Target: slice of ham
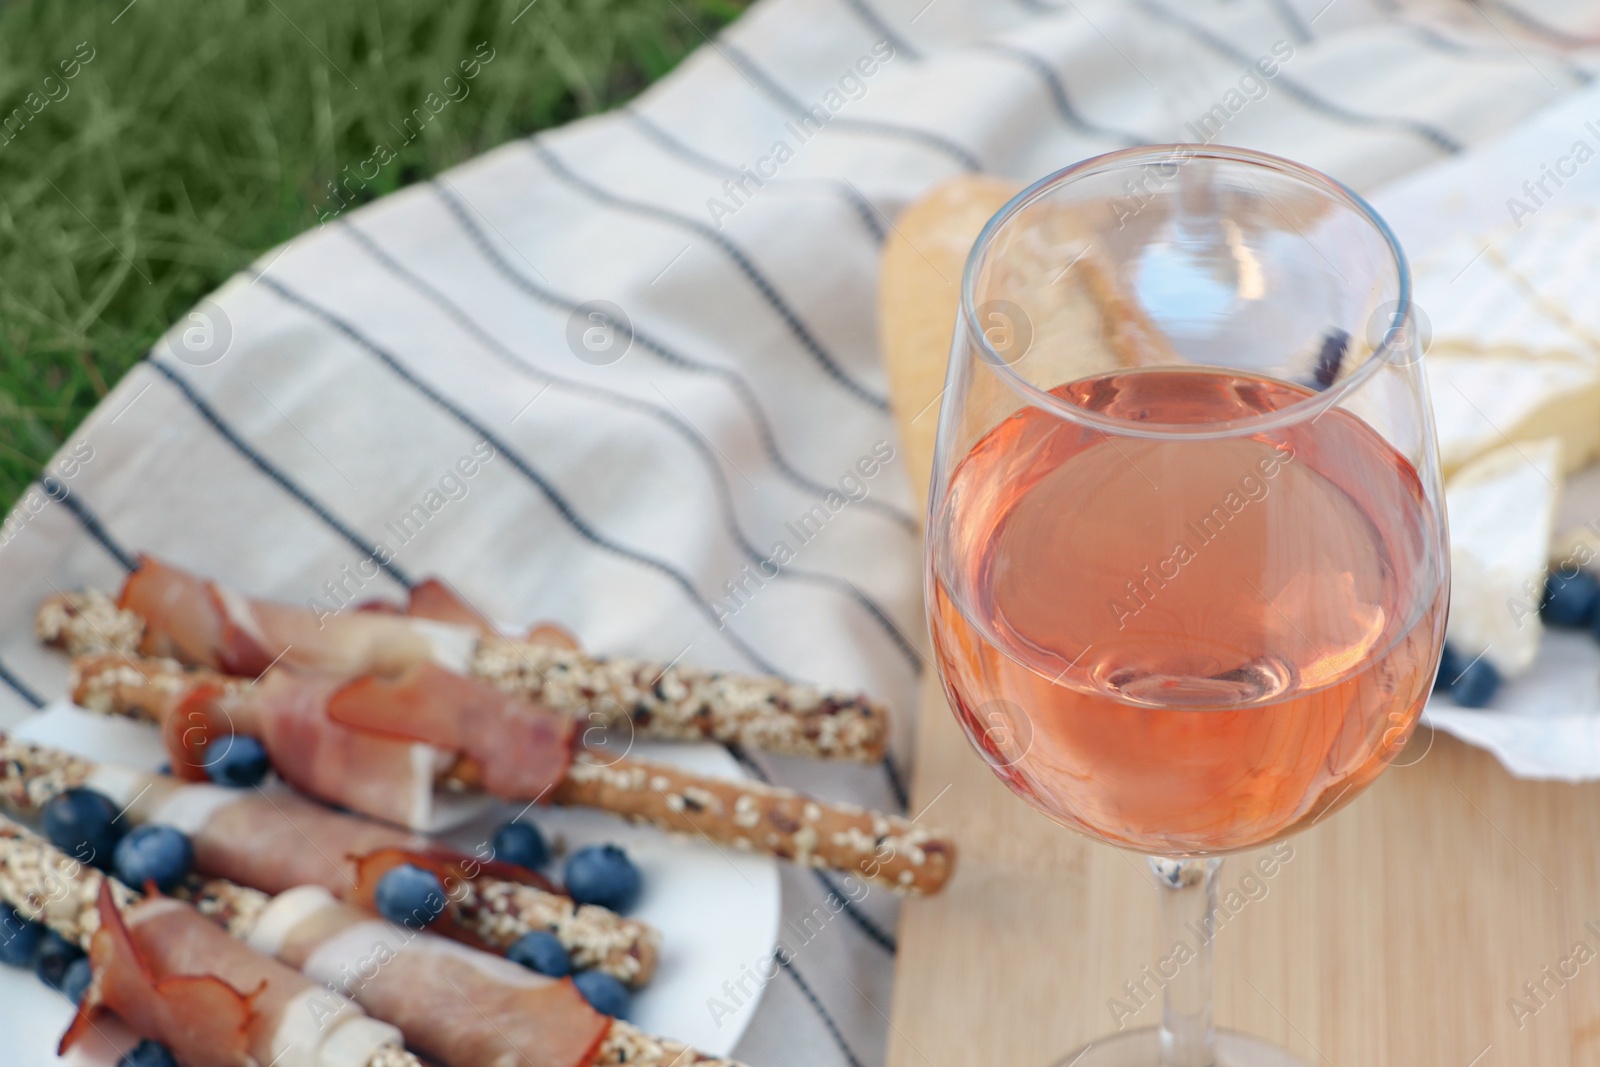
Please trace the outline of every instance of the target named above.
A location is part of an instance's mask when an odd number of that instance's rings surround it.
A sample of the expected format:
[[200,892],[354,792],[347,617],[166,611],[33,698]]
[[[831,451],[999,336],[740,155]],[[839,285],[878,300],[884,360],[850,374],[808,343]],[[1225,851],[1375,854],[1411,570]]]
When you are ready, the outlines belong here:
[[435,778],[454,759],[430,745],[347,727],[328,717],[329,700],[345,684],[337,679],[300,675],[275,667],[251,685],[218,686],[204,681],[169,704],[162,716],[162,729],[176,775],[193,780],[204,779],[211,746],[228,744],[233,734],[260,739],[281,778],[313,797],[386,821],[421,830],[432,828]]
[[474,765],[478,783],[491,796],[524,802],[544,798],[563,779],[578,740],[576,720],[484,683],[423,662],[392,678],[369,676],[351,681],[297,674],[275,666],[249,685],[199,677],[183,691],[152,694],[175,773],[190,780],[202,780],[210,749],[237,734],[260,739],[280,776],[306,793],[384,821],[422,830],[434,829],[434,786],[438,776],[465,757]]
[[252,944],[354,1000],[372,1013],[399,1025],[410,1048],[444,1067],[589,1067],[611,1023],[591,1008],[569,979],[553,980],[511,963],[433,935],[377,921],[315,886],[280,895],[263,913],[252,936]]
[[117,605],[137,613],[145,619],[145,634],[140,650],[147,655],[174,658],[189,663],[203,663],[236,673],[258,674],[271,660],[268,652],[230,623],[225,605],[208,582],[143,555],[138,566],[127,578]]
[[98,906],[100,925],[92,940],[89,954],[94,976],[77,1016],[60,1044],[64,1052],[78,1043],[104,1012],[112,1012],[139,1035],[161,1042],[187,1067],[257,1067],[271,1062],[286,1067],[332,1067],[337,1063],[364,1064],[379,1047],[402,1043],[398,1029],[368,1018],[349,999],[320,988],[307,977],[233,939],[187,904],[161,897],[150,898],[119,912],[108,881],[102,883]]
[[492,795],[506,800],[527,801],[542,799],[562,780],[571,762],[578,734],[575,719],[499,689],[490,683],[460,675],[431,664],[417,664],[395,678],[372,676],[356,679],[331,694],[326,707],[330,720],[364,734],[379,734],[424,743],[471,758],[479,768],[483,788]]
[[73,1048],[58,1058],[57,1067],[123,1067],[123,1057],[141,1042],[141,1038],[115,1017],[107,1013],[95,1021],[95,1026],[74,1043]]
[[[191,785],[169,795],[151,809],[151,820],[178,825],[189,833],[196,852],[196,867],[208,874],[274,894],[302,885],[321,885],[346,900],[364,891],[361,858],[386,850],[430,855],[435,847],[429,840],[405,830],[355,818],[331,810],[285,789],[233,790],[217,786]],[[198,825],[182,826],[182,817],[171,816],[186,806],[195,811],[217,794],[224,794]]]
[[480,633],[474,626],[372,611],[323,612],[244,596],[220,584],[203,579],[148,556],[141,556],[139,566],[125,582],[118,605],[143,617],[146,624],[140,651],[145,655],[166,657],[236,675],[255,676],[276,662],[301,670],[345,677],[369,673],[397,673],[413,663],[434,661],[465,670]]
[[[193,967],[193,958],[233,940],[194,912],[191,920],[176,901],[158,899],[131,907],[126,920],[115,906],[108,881],[102,883],[98,907],[101,924],[91,943],[89,955],[94,976],[73,1023],[61,1041],[61,1051],[73,1047],[101,1011],[113,1011],[142,1035],[165,1043],[182,1063],[252,1067],[257,1052],[265,1051],[261,1038],[274,1010],[281,1012],[286,1000],[284,987],[274,988],[264,974],[235,974],[247,980],[241,987],[214,973],[217,958]],[[152,943],[150,933],[165,932],[166,940]],[[244,955],[263,965],[268,961],[247,950]],[[225,950],[230,960],[237,952],[237,945]],[[221,935],[220,942],[201,928]],[[141,928],[141,938],[134,938],[135,928]]]
[[151,778],[151,787],[138,804],[139,819],[173,825],[189,834],[195,849],[197,870],[275,895],[300,886],[320,886],[341,899],[374,912],[377,883],[393,867],[407,863],[437,874],[450,902],[436,931],[479,947],[488,947],[459,917],[455,907],[462,884],[484,876],[554,892],[552,884],[537,873],[503,862],[469,856],[421,836],[335,812],[285,789],[233,790],[211,785],[172,785],[170,779]]
[[492,634],[497,632],[491,621],[457,593],[454,589],[441,579],[429,578],[413,586],[409,591],[405,614],[410,617],[468,626],[482,634]]

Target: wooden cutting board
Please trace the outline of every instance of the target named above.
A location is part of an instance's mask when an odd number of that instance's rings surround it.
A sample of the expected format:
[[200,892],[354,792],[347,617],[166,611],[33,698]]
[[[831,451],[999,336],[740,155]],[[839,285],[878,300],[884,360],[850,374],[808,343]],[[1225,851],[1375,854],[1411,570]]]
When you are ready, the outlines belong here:
[[[1600,786],[1514,781],[1489,754],[1421,729],[1394,766],[1356,802],[1288,843],[1293,854],[1263,878],[1259,852],[1229,859],[1221,874],[1226,919],[1217,938],[1216,1014],[1219,1025],[1277,1040],[1312,1065],[1354,1067],[1552,1067],[1600,1065]],[[907,903],[901,924],[888,1067],[1047,1067],[1070,1050],[1118,1028],[1155,1024],[1161,1009],[1138,991],[1171,948],[1156,944],[1154,893],[1141,858],[1089,841],[1051,823],[1008,792],[968,748],[928,663],[922,697],[912,810],[955,836],[961,850],[957,876],[941,896]],[[925,493],[962,264],[981,225],[1015,189],[994,179],[964,177],[904,212],[884,253],[880,321],[906,454],[918,490]]]

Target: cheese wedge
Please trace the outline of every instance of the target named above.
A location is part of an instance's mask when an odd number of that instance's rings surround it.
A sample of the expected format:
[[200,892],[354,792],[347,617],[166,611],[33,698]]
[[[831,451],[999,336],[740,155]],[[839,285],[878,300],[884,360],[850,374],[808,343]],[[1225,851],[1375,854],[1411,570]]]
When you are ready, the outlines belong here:
[[1423,361],[1434,410],[1442,464],[1447,477],[1475,458],[1513,442],[1526,442],[1552,437],[1560,438],[1566,472],[1577,469],[1600,457],[1600,365],[1561,356],[1541,358],[1537,355],[1481,355],[1436,349]]
[[1600,213],[1545,212],[1519,229],[1509,226],[1452,241],[1418,264],[1415,274],[1417,305],[1431,325],[1432,341],[1425,364],[1436,417],[1442,464],[1448,476],[1474,458],[1506,444],[1554,436],[1563,441],[1566,472],[1600,459],[1600,323],[1586,294],[1600,290]]
[[1447,638],[1464,657],[1483,655],[1507,678],[1526,670],[1534,660],[1542,630],[1538,612],[1562,478],[1561,441],[1549,438],[1500,448],[1472,461],[1446,483],[1451,546],[1452,596]]
[[[1596,360],[1600,358],[1580,336],[1551,313],[1551,303],[1539,300],[1507,258],[1506,245],[1517,236],[1517,231],[1503,227],[1489,232],[1463,236],[1446,243],[1414,266],[1414,301],[1424,317],[1424,336],[1433,338],[1429,352],[1516,356],[1535,354]],[[1541,225],[1536,221],[1528,223],[1529,228]]]
[[1588,358],[1600,359],[1600,303],[1595,300],[1596,286],[1600,284],[1600,209],[1583,205],[1553,208],[1525,221],[1521,228],[1510,227],[1493,242],[1489,255],[1497,260],[1501,269],[1515,280],[1540,312],[1578,338]]

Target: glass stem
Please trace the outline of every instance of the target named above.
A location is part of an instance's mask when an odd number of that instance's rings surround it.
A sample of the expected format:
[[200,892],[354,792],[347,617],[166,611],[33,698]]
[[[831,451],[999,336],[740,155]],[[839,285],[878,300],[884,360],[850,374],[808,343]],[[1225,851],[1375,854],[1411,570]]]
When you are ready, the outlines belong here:
[[[1218,874],[1222,859],[1168,859],[1152,857],[1149,861],[1160,895],[1160,973],[1164,980],[1161,1030],[1161,1067],[1215,1067],[1215,1034],[1212,1011],[1212,942],[1214,938]],[[1167,972],[1175,968],[1176,973],[1168,980]]]

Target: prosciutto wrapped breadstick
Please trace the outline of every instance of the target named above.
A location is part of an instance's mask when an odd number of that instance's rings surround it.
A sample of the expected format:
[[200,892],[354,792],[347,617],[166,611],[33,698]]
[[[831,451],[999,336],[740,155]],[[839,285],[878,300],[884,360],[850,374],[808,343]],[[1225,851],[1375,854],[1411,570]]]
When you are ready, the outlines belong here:
[[[73,699],[88,709],[160,722],[174,752],[174,769],[202,765],[193,742],[231,732],[261,737],[280,774],[297,787],[322,799],[394,821],[401,804],[373,802],[372,798],[415,796],[425,783],[455,794],[484,790],[503,799],[595,807],[668,830],[817,867],[841,870],[904,893],[929,893],[942,887],[953,867],[954,845],[936,833],[899,817],[815,800],[789,790],[692,774],[662,764],[582,750],[552,774],[541,756],[539,777],[522,774],[515,789],[472,753],[449,749],[451,724],[498,712],[510,723],[535,714],[535,707],[483,683],[424,665],[393,679],[365,678],[337,684],[272,668],[252,683],[203,671],[186,671],[171,660],[141,660],[115,653],[74,659]],[[425,761],[375,757],[364,764],[323,756],[319,744],[342,754],[357,744],[343,735],[356,733],[362,746],[407,744],[364,732],[381,728],[432,738],[435,743]],[[427,780],[383,787],[372,777],[398,767]],[[279,717],[293,723],[292,729],[273,724]],[[526,736],[546,727],[518,727]]]
[[248,1066],[271,1063],[286,1067],[421,1067],[404,1048],[400,1029],[370,1017],[349,999],[322,987],[304,975],[233,939],[188,904],[169,898],[140,899],[131,890],[62,855],[15,824],[0,819],[0,895],[24,917],[43,922],[88,952],[94,975],[74,1023],[62,1040],[62,1052],[73,1048],[102,1013],[112,1012],[138,1035],[164,1043],[182,1064]]
[[[338,900],[319,887],[305,887],[274,897],[222,881],[205,882],[193,894],[194,907],[164,897],[141,901],[131,890],[72,860],[20,826],[0,818],[0,897],[28,918],[42,920],[64,936],[89,948],[115,915],[134,936],[134,949],[195,958],[192,969],[226,965],[236,974],[263,967],[276,982],[296,981],[290,1003],[300,1014],[291,1035],[317,1041],[345,1027],[345,1014],[366,1011],[390,1039],[382,1058],[292,1060],[280,1050],[279,1067],[411,1067],[419,1062],[399,1048],[400,1033],[411,1048],[443,1067],[740,1067],[731,1061],[708,1056],[594,1012],[569,980],[553,980],[426,932],[392,926]],[[247,1049],[253,1059],[213,1057],[203,1048],[186,1055],[175,1046],[180,1062],[258,1067],[274,1060]],[[228,1000],[208,990],[209,999],[192,1007],[205,1014]],[[142,911],[162,921],[141,938]],[[102,964],[95,956],[96,986],[121,987],[102,978]],[[222,1023],[237,1027],[237,1013],[220,1017]],[[209,1019],[200,1019],[195,1028],[210,1030]],[[113,947],[126,955],[120,939]]]
[[76,654],[113,650],[177,660],[229,674],[253,676],[279,661],[300,671],[336,676],[393,675],[419,663],[434,663],[488,680],[504,689],[563,712],[587,725],[631,728],[641,739],[718,740],[788,754],[869,761],[883,757],[888,733],[887,709],[865,697],[826,691],[773,678],[736,676],[677,664],[666,665],[584,654],[559,627],[538,627],[522,640],[506,638],[438,581],[415,587],[406,609],[330,612],[253,599],[145,556],[116,600],[96,591],[53,597],[42,604],[35,621],[40,638]]
[[493,857],[461,854],[402,830],[333,811],[283,788],[233,789],[88,761],[74,754],[0,735],[0,802],[15,813],[33,813],[58,794],[77,787],[91,788],[109,797],[133,823],[163,823],[185,831],[195,847],[197,868],[204,873],[274,894],[305,885],[319,885],[346,901],[371,908],[377,882],[387,870],[404,861],[437,873],[450,899],[444,918],[432,928],[469,944],[503,951],[528,931],[547,930],[557,935],[578,969],[597,969],[637,987],[654,974],[661,938],[652,927],[593,905],[579,905],[527,871],[494,862]]

